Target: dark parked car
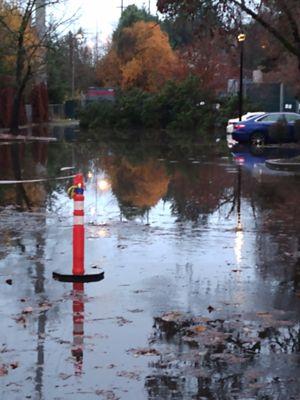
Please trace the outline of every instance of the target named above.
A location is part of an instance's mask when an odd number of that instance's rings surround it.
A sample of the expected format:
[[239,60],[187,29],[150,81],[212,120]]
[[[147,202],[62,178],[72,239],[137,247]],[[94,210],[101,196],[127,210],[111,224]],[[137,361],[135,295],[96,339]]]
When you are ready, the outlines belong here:
[[[296,140],[295,129],[295,122],[300,120],[300,114],[289,112],[276,112],[272,113],[268,113],[258,116],[254,116],[245,121],[241,121],[234,123],[232,134],[232,139],[243,144],[249,142],[255,144],[262,144],[268,142],[278,142],[276,141],[292,142]],[[298,122],[296,126],[300,126],[300,122]],[[282,138],[279,140],[279,136]]]

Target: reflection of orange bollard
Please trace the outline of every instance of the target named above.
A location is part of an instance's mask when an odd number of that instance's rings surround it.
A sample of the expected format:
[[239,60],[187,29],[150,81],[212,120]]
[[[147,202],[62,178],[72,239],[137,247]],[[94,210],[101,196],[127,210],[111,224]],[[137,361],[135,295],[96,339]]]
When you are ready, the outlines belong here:
[[74,176],[73,185],[68,191],[69,195],[74,201],[73,224],[73,262],[72,275],[53,272],[53,278],[60,281],[69,282],[95,282],[104,279],[104,272],[93,274],[85,274],[84,265],[84,252],[85,248],[84,243],[84,182],[82,173]]
[[75,359],[75,375],[79,375],[82,373],[83,357],[83,349],[84,327],[84,283],[78,282],[80,283],[73,283],[73,297],[74,295],[73,302],[73,340],[72,355]]

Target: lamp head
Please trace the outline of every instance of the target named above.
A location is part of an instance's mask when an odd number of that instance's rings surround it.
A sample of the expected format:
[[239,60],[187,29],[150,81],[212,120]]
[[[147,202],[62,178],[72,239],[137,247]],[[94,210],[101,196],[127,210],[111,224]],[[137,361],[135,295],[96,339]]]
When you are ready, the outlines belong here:
[[237,37],[238,41],[241,42],[245,41],[246,38],[246,34],[240,33]]

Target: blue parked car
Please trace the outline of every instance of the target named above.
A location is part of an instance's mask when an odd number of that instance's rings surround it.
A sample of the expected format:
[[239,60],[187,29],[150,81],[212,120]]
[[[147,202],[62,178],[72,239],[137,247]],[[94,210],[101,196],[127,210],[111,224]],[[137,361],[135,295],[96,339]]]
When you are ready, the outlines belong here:
[[266,113],[262,115],[258,116],[254,116],[244,121],[235,122],[233,127],[232,134],[232,139],[238,142],[242,143],[263,144],[268,142],[272,142],[276,141],[274,137],[270,137],[270,127],[277,123],[283,123],[283,129],[285,129],[285,133],[284,142],[291,142],[295,141],[294,126],[296,121],[299,120],[300,122],[300,114],[289,112],[273,112],[271,113]]

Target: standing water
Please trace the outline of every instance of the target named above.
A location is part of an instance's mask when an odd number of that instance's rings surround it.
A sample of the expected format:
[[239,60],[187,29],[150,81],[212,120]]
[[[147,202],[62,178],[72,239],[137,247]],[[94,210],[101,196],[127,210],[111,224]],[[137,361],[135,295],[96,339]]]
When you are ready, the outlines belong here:
[[[1,399],[89,399],[295,399],[299,398],[300,348],[300,222],[298,215],[300,188],[298,175],[270,170],[264,164],[266,158],[280,157],[280,151],[267,149],[257,156],[246,149],[235,151],[217,145],[201,146],[188,150],[106,143],[60,141],[56,143],[0,144],[0,311],[1,324],[0,363]],[[100,282],[84,284],[58,282],[52,279],[52,272],[72,273],[72,202],[67,195],[74,173],[83,172],[85,179],[85,266],[94,271],[105,271],[105,279]]]

